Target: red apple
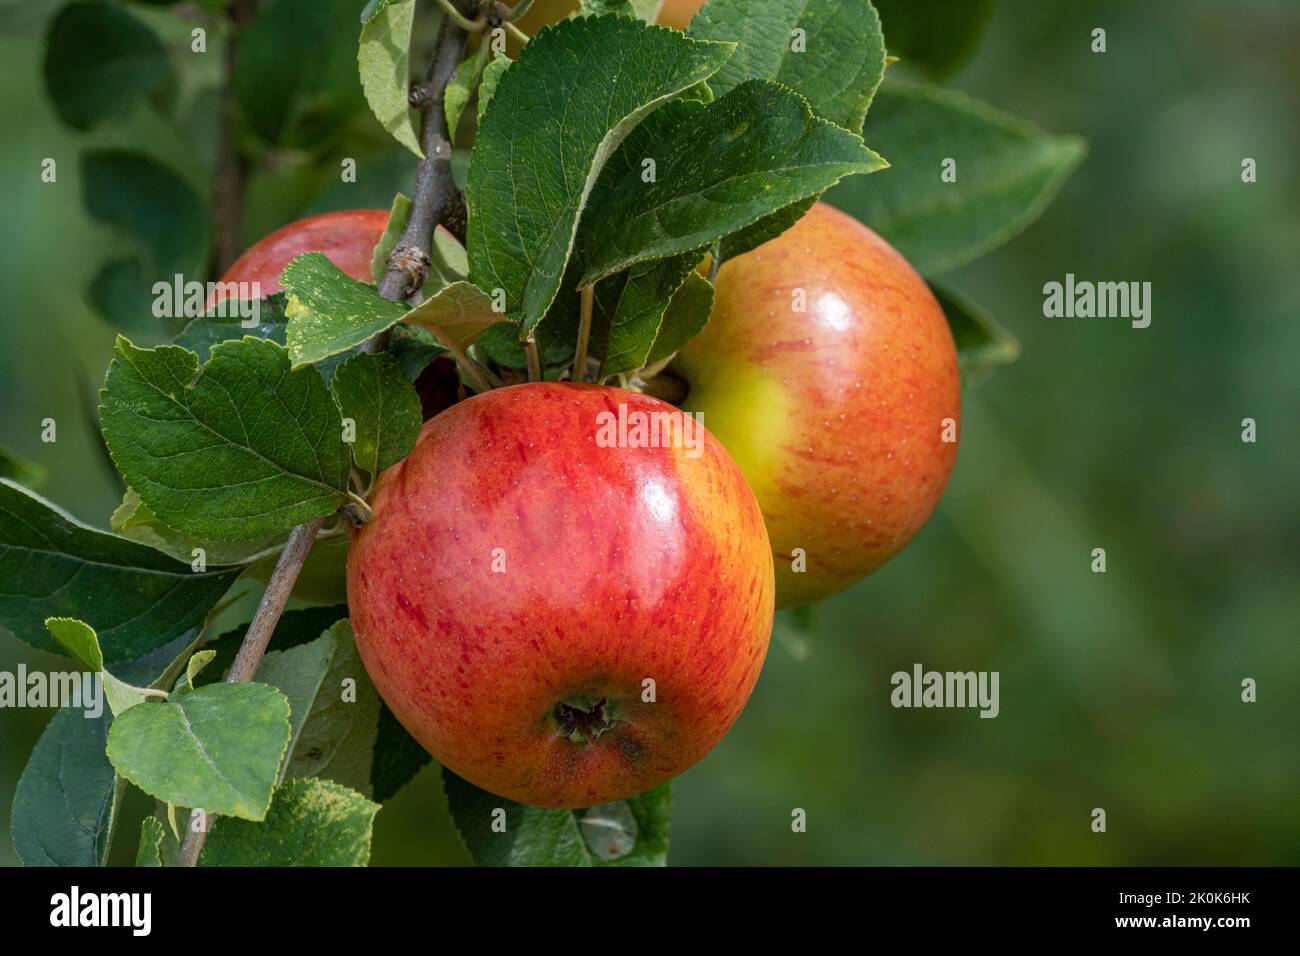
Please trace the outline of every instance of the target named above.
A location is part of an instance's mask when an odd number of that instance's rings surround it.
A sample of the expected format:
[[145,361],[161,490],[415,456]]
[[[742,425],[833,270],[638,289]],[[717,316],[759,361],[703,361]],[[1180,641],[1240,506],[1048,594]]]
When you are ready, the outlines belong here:
[[638,414],[683,415],[659,400],[615,388],[538,382],[493,390],[459,403],[426,423],[412,454],[382,474],[371,502],[375,516],[353,536],[348,565],[349,610],[362,660],[381,695],[407,730],[446,767],[483,789],[520,802],[547,807],[584,807],[628,798],[679,774],[715,746],[742,711],[763,662],[772,622],[774,583],[770,550],[759,507],[738,468],[718,442],[699,427],[693,451],[680,424],[673,447],[609,447],[610,423],[623,411],[634,425]]
[[[279,275],[290,261],[304,252],[321,251],[341,270],[359,281],[372,282],[371,260],[374,248],[385,231],[389,214],[387,210],[369,209],[328,212],[290,223],[254,244],[235,261],[221,278],[220,283],[260,283],[261,295],[267,296],[281,290]],[[218,286],[206,305],[210,308],[227,297],[227,290]]]
[[[954,342],[942,310],[924,282],[898,252],[866,226],[820,202],[785,234],[721,266],[714,309],[707,327],[678,355],[673,368],[690,383],[684,408],[703,413],[705,424],[731,452],[752,486],[762,508],[776,561],[778,607],[797,606],[834,594],[879,567],[915,536],[937,506],[955,461],[960,414],[960,378]],[[801,553],[807,565],[803,571],[795,570]]]

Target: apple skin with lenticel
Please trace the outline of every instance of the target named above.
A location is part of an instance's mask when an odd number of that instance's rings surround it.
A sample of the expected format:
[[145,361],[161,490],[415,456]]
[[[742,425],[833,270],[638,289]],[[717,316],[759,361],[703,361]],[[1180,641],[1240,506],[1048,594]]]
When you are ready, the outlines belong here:
[[443,765],[480,788],[522,803],[555,808],[589,807],[633,796],[683,772],[712,749],[740,715],[762,667],[772,625],[775,584],[770,548],[759,507],[736,463],[716,440],[699,427],[694,448],[684,439],[654,447],[609,446],[601,431],[621,413],[683,414],[657,399],[620,389],[564,383],[536,383],[496,389],[463,401],[426,422],[414,451],[381,475],[371,501],[374,517],[354,533],[348,564],[349,608],[359,651],[377,690],[406,729]]

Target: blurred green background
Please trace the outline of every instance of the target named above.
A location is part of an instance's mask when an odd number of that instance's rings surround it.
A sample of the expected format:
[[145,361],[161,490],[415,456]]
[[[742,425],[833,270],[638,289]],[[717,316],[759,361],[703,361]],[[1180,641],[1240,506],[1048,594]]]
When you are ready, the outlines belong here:
[[[810,629],[781,619],[755,697],[729,737],[676,783],[671,863],[693,864],[1300,864],[1300,374],[1300,331],[1293,292],[1300,264],[1300,67],[1300,5],[1288,0],[1082,3],[998,0],[978,50],[947,82],[1051,131],[1086,136],[1090,155],[1037,225],[993,253],[946,276],[947,284],[983,305],[1022,340],[1024,358],[967,392],[958,468],[938,513],[908,550],[867,581],[818,607]],[[84,414],[119,331],[90,310],[82,293],[116,241],[81,209],[77,155],[87,147],[125,143],[159,156],[206,192],[209,152],[192,149],[194,126],[214,125],[201,97],[139,106],[115,126],[78,135],[55,120],[42,83],[42,33],[57,3],[0,1],[0,183],[4,346],[0,346],[0,442],[48,470],[42,493],[83,519],[104,527],[119,494]],[[300,144],[281,144],[252,185],[247,241],[310,211],[380,205],[409,184],[412,166],[372,123],[327,161]],[[373,864],[466,863],[448,818],[436,768],[428,768],[377,816]],[[893,710],[889,676],[918,662],[937,670],[999,670],[1002,714],[992,721],[958,710]],[[1120,320],[1044,319],[1041,287],[1070,271],[1082,279],[1151,281],[1154,321],[1141,331]],[[0,864],[16,863],[6,824],[15,783],[49,712],[0,710]],[[56,663],[0,632],[0,671]],[[338,155],[360,156],[358,184],[338,184]],[[134,830],[122,829],[114,860],[134,854]],[[1240,702],[1243,677],[1259,681],[1259,703]],[[1089,52],[1091,29],[1107,29],[1108,53]],[[165,110],[185,112],[192,138],[181,138]],[[44,157],[59,160],[58,183],[39,181]],[[1090,573],[1090,551],[1106,548],[1108,573]],[[1241,183],[1240,161],[1257,159],[1258,183]],[[1258,443],[1241,443],[1242,418],[1258,421]],[[1107,809],[1108,833],[1090,831],[1092,808]],[[40,442],[43,418],[57,419],[57,442]],[[791,833],[792,809],[807,810],[807,833]],[[161,341],[162,331],[134,328],[136,342]],[[165,32],[168,14],[144,11]],[[250,613],[251,597],[227,616]]]

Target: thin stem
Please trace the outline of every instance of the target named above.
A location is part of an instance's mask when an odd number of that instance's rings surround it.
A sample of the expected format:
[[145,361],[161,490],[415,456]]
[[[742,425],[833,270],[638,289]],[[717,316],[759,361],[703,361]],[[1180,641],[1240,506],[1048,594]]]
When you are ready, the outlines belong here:
[[469,379],[476,392],[483,392],[505,385],[502,381],[489,370],[471,358],[457,342],[441,328],[436,326],[425,326],[433,335],[440,345],[446,349]]
[[710,251],[710,264],[708,280],[711,284],[716,284],[717,277],[722,264],[720,253],[721,249],[720,242],[715,242]]
[[[312,546],[317,533],[328,518],[324,516],[296,527],[291,533],[235,658],[226,678],[226,682],[237,683],[250,681],[259,667],[278,622]],[[191,825],[187,830],[177,860],[179,866],[195,866],[207,836],[206,828],[196,830]]]
[[585,380],[588,346],[592,322],[594,291],[593,284],[588,284],[580,288],[580,323],[577,347],[573,369],[572,380],[577,383],[581,383]]
[[513,8],[509,8],[509,13],[502,18],[507,22],[516,22],[526,15],[533,4],[533,0],[520,0]]
[[508,35],[521,45],[526,45],[531,38],[512,22],[508,20],[502,22],[502,25]]
[[364,498],[355,492],[349,491],[349,502],[343,507],[348,508],[350,507],[359,518],[362,523],[366,523],[373,519],[373,511]]
[[408,299],[422,287],[428,272],[434,229],[441,224],[463,241],[466,218],[464,200],[454,182],[451,167],[451,135],[447,127],[443,99],[446,85],[464,58],[468,37],[467,32],[449,18],[444,20],[424,84],[417,90],[422,123],[421,144],[425,157],[418,165],[410,213],[405,230],[393,250],[378,290],[382,297],[395,301]]
[[538,382],[542,380],[542,373],[540,355],[535,330],[528,334],[524,344],[527,360],[529,382]]
[[447,17],[461,29],[468,32],[481,32],[487,23],[486,17],[481,15],[473,20],[462,14],[450,0],[437,0]]

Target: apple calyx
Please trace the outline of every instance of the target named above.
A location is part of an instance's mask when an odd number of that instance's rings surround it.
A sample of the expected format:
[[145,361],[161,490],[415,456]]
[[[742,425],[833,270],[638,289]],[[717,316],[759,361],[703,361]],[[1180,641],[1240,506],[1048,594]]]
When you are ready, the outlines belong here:
[[595,700],[589,698],[561,700],[557,702],[552,712],[552,717],[558,726],[560,735],[574,743],[591,745],[604,733],[614,728],[618,722],[616,708],[604,697]]

